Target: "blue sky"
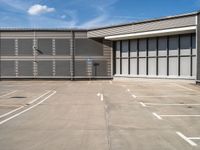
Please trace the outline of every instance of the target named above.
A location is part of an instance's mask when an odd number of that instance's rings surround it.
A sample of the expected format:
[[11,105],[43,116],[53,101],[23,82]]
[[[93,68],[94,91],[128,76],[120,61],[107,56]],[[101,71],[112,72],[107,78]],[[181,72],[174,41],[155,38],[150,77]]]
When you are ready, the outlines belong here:
[[179,14],[192,12],[200,10],[200,0],[0,0],[0,27],[11,27],[34,28],[89,28],[105,26],[118,24],[139,21],[152,18],[157,18],[165,16],[169,16]]

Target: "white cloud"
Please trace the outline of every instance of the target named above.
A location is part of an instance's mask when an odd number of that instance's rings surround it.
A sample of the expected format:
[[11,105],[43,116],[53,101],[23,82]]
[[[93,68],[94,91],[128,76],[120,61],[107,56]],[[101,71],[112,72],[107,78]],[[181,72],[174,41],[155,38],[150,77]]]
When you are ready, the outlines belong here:
[[31,15],[41,15],[39,14],[54,12],[55,10],[55,8],[51,8],[45,5],[36,4],[32,6],[28,9],[28,13]]

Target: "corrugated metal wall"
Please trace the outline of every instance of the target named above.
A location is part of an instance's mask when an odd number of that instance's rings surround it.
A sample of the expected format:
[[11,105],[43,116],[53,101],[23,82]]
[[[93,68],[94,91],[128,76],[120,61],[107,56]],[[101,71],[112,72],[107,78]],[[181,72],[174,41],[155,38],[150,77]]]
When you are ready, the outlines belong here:
[[196,25],[196,15],[190,15],[192,16],[187,16],[175,18],[162,20],[152,21],[149,22],[132,24],[119,26],[113,27],[103,28],[91,30],[88,33],[88,37],[92,38],[93,37],[103,37],[112,35],[125,34],[132,33],[149,31],[166,29],[182,27],[191,26]]
[[8,31],[10,32],[2,31],[0,37],[0,66],[1,64],[0,77],[3,78],[111,78],[112,76],[110,64],[111,64],[112,51],[111,44],[106,48],[105,40],[101,39],[87,39],[87,32],[83,31],[62,32],[50,31],[26,31],[20,32]]
[[142,76],[163,77],[171,77],[194,78],[195,80],[196,72],[196,57],[197,53],[196,44],[196,35],[193,33],[190,34],[178,35],[162,37],[148,38],[128,40],[118,41],[115,42],[115,59],[116,75],[123,76]]

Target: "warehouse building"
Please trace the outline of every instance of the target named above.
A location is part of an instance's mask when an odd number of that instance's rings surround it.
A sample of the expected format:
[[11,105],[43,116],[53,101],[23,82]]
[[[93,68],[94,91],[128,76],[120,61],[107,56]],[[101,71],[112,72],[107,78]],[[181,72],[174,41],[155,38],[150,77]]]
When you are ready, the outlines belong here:
[[10,78],[29,78],[33,79],[46,78],[64,78],[68,79],[89,78],[104,78],[127,77],[167,78],[190,79],[200,81],[200,49],[198,45],[200,41],[200,13],[194,13],[172,16],[164,18],[113,26],[86,30],[74,29],[0,29],[0,75],[1,79]]

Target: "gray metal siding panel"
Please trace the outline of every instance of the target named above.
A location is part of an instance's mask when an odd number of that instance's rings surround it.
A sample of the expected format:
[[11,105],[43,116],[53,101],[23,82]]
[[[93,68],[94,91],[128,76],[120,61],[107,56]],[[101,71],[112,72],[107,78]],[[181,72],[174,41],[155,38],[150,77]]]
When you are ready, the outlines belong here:
[[75,39],[75,55],[80,56],[103,56],[103,43],[102,39]]
[[107,61],[97,60],[93,60],[92,75],[95,76],[95,68],[94,64],[97,63],[100,65],[96,67],[96,76],[108,76],[107,71],[108,73]]
[[177,18],[170,19],[164,20],[152,21],[152,22],[129,25],[121,26],[117,27],[93,30],[89,31],[88,33],[88,37],[103,37],[111,35],[123,34],[139,32],[143,32],[148,31],[165,29],[169,28],[173,28],[189,26],[196,25],[196,17],[195,15],[193,16],[189,16]]
[[66,39],[56,39],[55,41],[55,45],[56,55],[70,55],[70,40]]
[[18,39],[18,55],[21,56],[33,56],[33,39]]
[[58,60],[60,61],[56,61],[56,76],[70,76],[70,61],[64,61]]
[[87,72],[88,70],[86,61],[82,60],[84,61],[80,61],[76,60],[75,63],[75,76],[83,76],[87,77],[88,76]]
[[53,51],[52,50],[52,39],[38,39],[38,48],[42,53],[42,55],[52,55]]
[[38,76],[53,76],[53,62],[51,61],[39,61],[38,64]]
[[0,52],[1,56],[14,56],[15,54],[15,40],[13,39],[0,39],[1,42],[0,45],[1,46],[0,49],[1,47]]
[[1,64],[0,72],[1,70],[1,76],[11,76],[15,77],[16,76],[15,69],[16,71],[15,66],[15,61],[1,61],[0,66]]
[[22,76],[33,76],[33,62],[31,61],[19,61],[18,64],[18,72],[19,74],[17,75]]

